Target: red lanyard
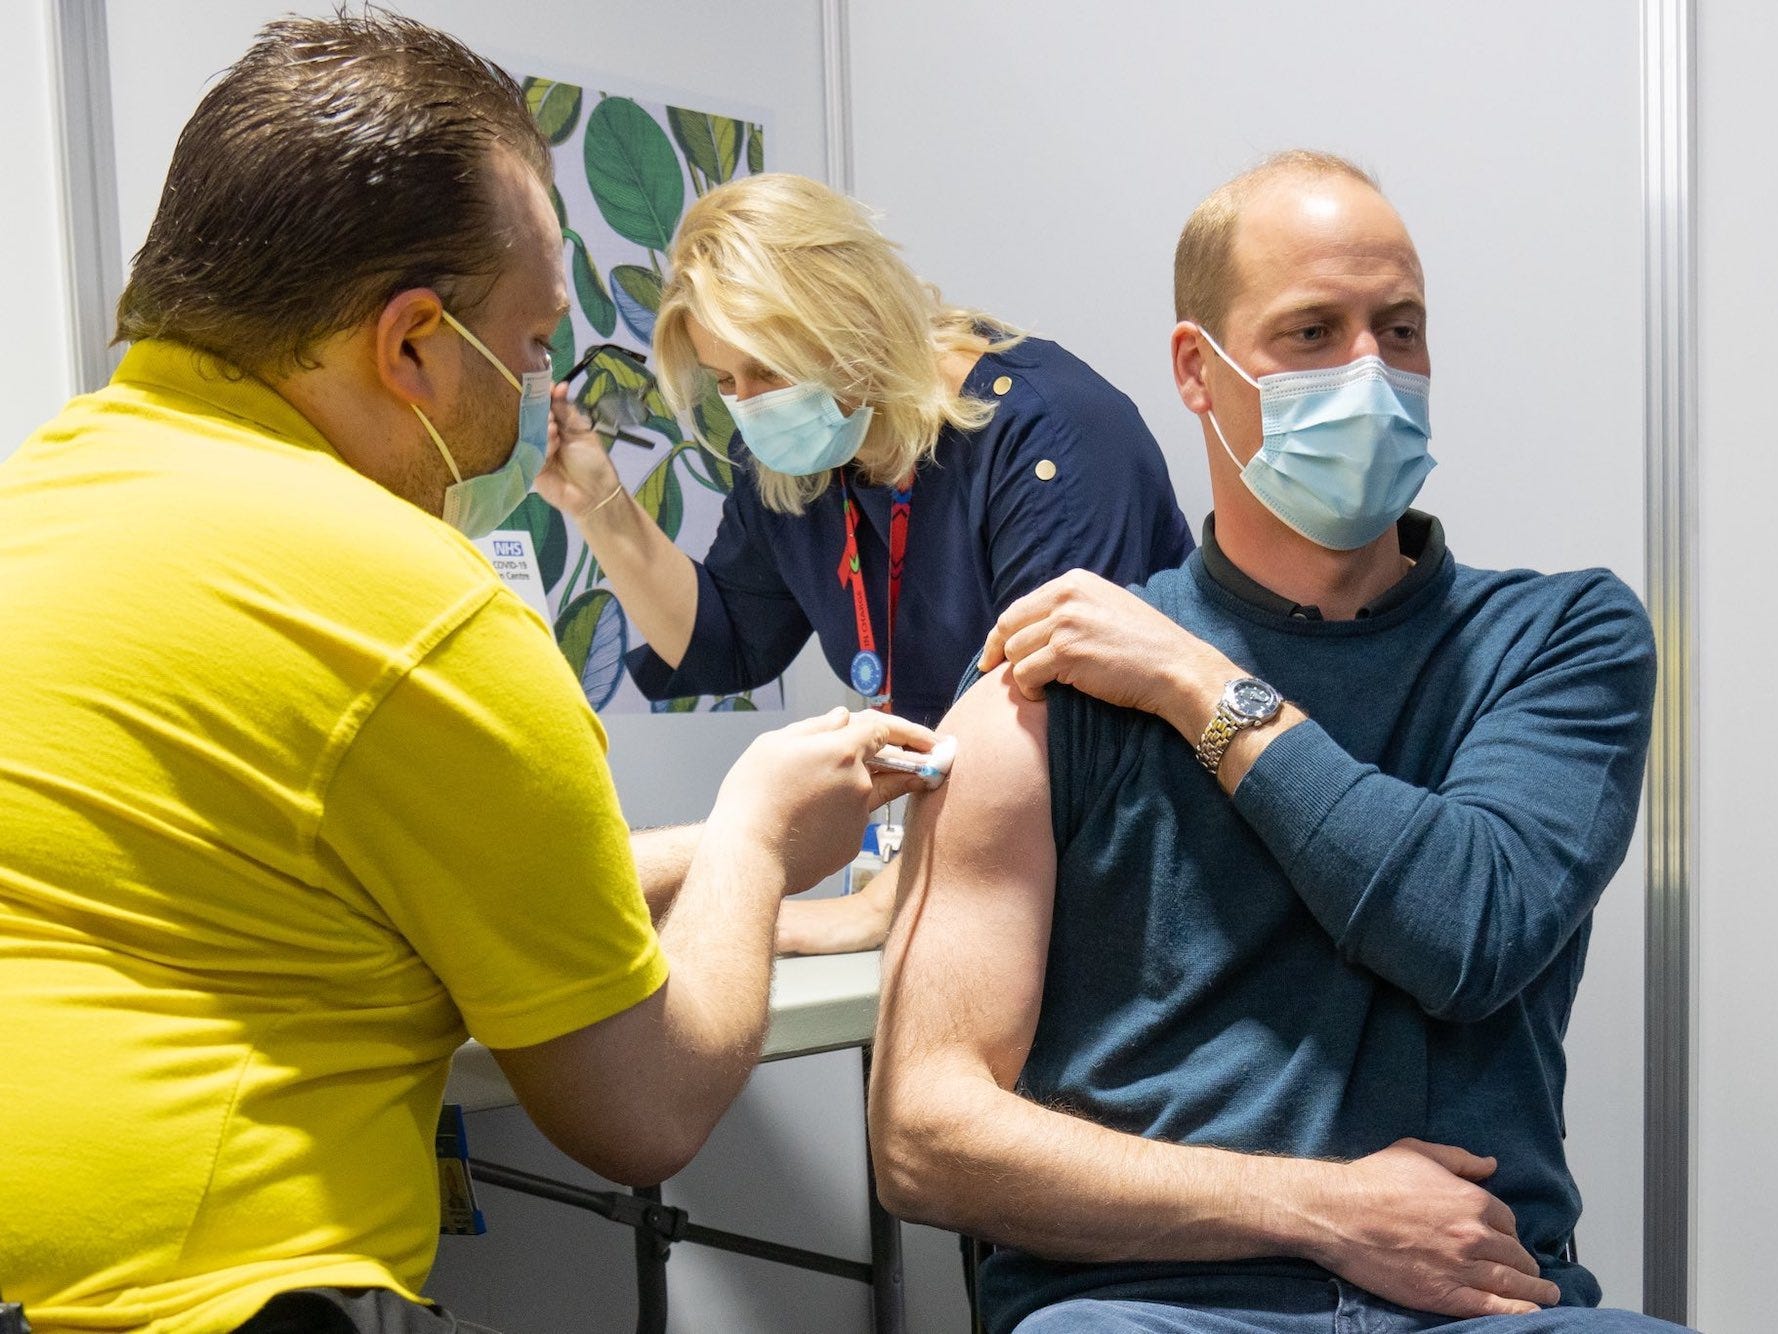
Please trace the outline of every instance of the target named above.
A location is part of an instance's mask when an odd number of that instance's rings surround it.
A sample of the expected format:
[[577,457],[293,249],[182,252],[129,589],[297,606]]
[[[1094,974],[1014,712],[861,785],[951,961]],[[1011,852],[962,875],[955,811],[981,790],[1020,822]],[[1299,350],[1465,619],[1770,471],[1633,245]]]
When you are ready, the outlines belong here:
[[851,677],[852,684],[872,707],[889,710],[892,696],[892,649],[906,550],[914,478],[912,472],[892,493],[890,516],[888,601],[885,652],[879,658],[860,563],[857,539],[858,510],[842,470],[841,481],[846,529],[846,542],[837,571],[840,584],[849,586],[853,597],[859,651],[852,660]]

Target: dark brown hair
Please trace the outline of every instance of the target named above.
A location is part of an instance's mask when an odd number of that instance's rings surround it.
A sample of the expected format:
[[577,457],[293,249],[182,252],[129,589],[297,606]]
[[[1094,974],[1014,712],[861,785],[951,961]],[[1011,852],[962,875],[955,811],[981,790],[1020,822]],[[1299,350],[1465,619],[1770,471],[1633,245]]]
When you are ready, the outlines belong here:
[[463,312],[484,299],[507,251],[489,171],[495,149],[510,150],[546,183],[552,178],[548,150],[513,79],[451,37],[418,22],[376,10],[350,16],[343,9],[329,18],[279,20],[263,27],[250,50],[206,93],[178,140],[155,219],[118,305],[117,341],[164,336],[200,348],[250,371],[283,372],[308,363],[315,344],[366,320],[399,291],[433,287]]

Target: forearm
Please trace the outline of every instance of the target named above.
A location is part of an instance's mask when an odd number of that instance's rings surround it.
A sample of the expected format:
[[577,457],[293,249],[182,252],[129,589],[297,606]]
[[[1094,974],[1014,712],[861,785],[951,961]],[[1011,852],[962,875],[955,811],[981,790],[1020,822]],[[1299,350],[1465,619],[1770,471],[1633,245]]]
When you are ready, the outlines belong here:
[[[1469,712],[1453,712],[1430,758],[1419,752],[1427,742],[1403,742],[1401,777],[1354,757],[1331,731],[1297,715],[1241,734],[1225,758],[1221,784],[1343,954],[1411,994],[1431,1015],[1460,1022],[1485,1017],[1520,993],[1571,941],[1625,854],[1637,814],[1654,672],[1652,644],[1641,609],[1616,581],[1596,582],[1519,636],[1504,667],[1491,669]],[[1205,655],[1182,655],[1200,662],[1190,684],[1175,685],[1169,716],[1185,736],[1201,717]]]
[[[1516,993],[1547,965],[1596,897],[1596,888],[1574,883],[1561,857],[1512,832],[1493,811],[1506,803],[1464,802],[1386,775],[1352,757],[1319,727],[1296,731],[1311,720],[1287,701],[1273,722],[1238,733],[1225,752],[1216,779],[1279,862],[1310,910],[1344,953],[1405,990],[1434,1016],[1459,1020],[1481,1018]],[[1242,674],[1235,665],[1209,649],[1176,665],[1163,717],[1194,747],[1212,716],[1220,682]],[[1243,784],[1274,746],[1282,746],[1244,791]]]
[[911,1221],[928,1223],[1053,1258],[1077,1262],[1226,1260],[1286,1255],[1317,1259],[1325,1229],[1316,1219],[1340,1165],[1165,1143],[1121,1133],[1033,1103],[980,1076],[957,1073],[912,1089],[890,1089],[888,1076],[873,1089],[872,1140],[879,1186],[890,1209]]
[[1213,1262],[1274,1258],[1301,1258],[1401,1306],[1457,1317],[1528,1313],[1561,1299],[1557,1286],[1541,1278],[1537,1260],[1518,1242],[1512,1211],[1478,1185],[1497,1165],[1457,1147],[1403,1140],[1351,1163],[1270,1156],[1159,1142],[1118,1133],[1030,1103],[1003,1089],[982,1071],[947,1076],[928,1062],[920,1070],[924,1083],[873,1081],[872,1144],[880,1194],[892,1212],[1063,1262]]
[[703,825],[689,825],[631,831],[631,849],[644,897],[657,928],[661,925],[676,900],[701,841]]
[[672,910],[659,932],[670,970],[665,1009],[667,1068],[662,1077],[663,1108],[676,1106],[707,1130],[737,1094],[756,1063],[766,1030],[775,920],[785,885],[785,870],[753,840],[726,838],[713,829],[692,858]]
[[1236,797],[1236,806],[1281,865],[1297,893],[1343,953],[1407,992],[1434,1017],[1460,1022],[1482,1019],[1513,998],[1546,969],[1584,919],[1621,858],[1634,816],[1634,792],[1626,788],[1615,797],[1578,770],[1565,790],[1537,791],[1505,769],[1493,789],[1445,794],[1392,777],[1350,757],[1322,728],[1308,726],[1257,765]]
[[636,633],[671,667],[678,667],[691,640],[696,618],[698,579],[693,563],[629,494],[624,493],[586,515],[576,517],[576,524]]
[[863,761],[889,740],[904,745],[930,744],[932,734],[900,719],[836,710],[756,738],[731,768],[703,829],[664,832],[653,876],[669,879],[678,853],[696,835],[696,844],[671,911],[653,934],[637,929],[634,964],[655,986],[640,1000],[534,1046],[494,1050],[497,1058],[532,1120],[564,1151],[602,1174],[632,1184],[658,1183],[688,1163],[743,1085],[757,1061],[767,1026],[772,936],[781,897],[836,870],[856,848],[873,798],[906,788],[873,780]]
[[[1509,829],[1496,813],[1512,801],[1459,801],[1386,775],[1352,757],[1288,701],[1273,721],[1238,733],[1224,754],[1217,781],[1272,852],[1311,911],[1344,953],[1408,992],[1431,1015],[1461,1021],[1483,1017],[1517,992],[1547,965],[1595,898],[1596,888],[1574,883],[1561,858]],[[1206,644],[1173,663],[1160,714],[1194,747],[1212,716],[1223,683],[1243,674],[1236,664]]]
[[785,900],[779,912],[776,951],[781,954],[828,954],[871,950],[883,944],[898,904],[898,859],[854,893],[836,897]]

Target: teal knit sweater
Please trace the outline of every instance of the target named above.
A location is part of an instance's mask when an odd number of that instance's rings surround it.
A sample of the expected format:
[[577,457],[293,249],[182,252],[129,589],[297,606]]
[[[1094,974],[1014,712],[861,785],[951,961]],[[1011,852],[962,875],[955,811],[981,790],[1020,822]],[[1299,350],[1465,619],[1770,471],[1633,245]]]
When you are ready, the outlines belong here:
[[[1050,692],[1049,746],[1058,880],[1042,1011],[1020,1086],[1032,1099],[1144,1137],[1290,1156],[1357,1158],[1407,1135],[1499,1157],[1499,1173],[1485,1185],[1515,1210],[1521,1239],[1571,1304],[1597,1304],[1597,1281],[1562,1255],[1581,1207],[1563,1152],[1564,1035],[1583,965],[1593,907],[1623,858],[1636,820],[1656,668],[1649,623],[1634,594],[1610,573],[1485,572],[1454,564],[1435,521],[1413,515],[1430,535],[1410,591],[1362,619],[1332,622],[1292,615],[1227,570],[1211,546],[1138,590],[1147,601],[1292,699],[1310,718],[1269,745],[1230,799],[1198,765],[1187,742],[1161,720],[1057,687]],[[981,1297],[992,1328],[1007,1329],[1036,1307],[1118,1285],[1155,1283],[1189,1302],[1192,1275],[1239,1266],[1065,1264],[1001,1250],[985,1264]]]

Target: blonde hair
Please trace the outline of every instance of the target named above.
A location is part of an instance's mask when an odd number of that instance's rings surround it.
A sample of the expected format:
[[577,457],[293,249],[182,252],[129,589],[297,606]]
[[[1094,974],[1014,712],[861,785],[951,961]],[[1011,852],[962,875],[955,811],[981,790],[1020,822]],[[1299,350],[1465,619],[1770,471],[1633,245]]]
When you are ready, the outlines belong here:
[[1312,150],[1296,149],[1279,152],[1217,188],[1196,207],[1184,226],[1175,251],[1174,276],[1176,320],[1193,322],[1209,330],[1213,337],[1222,338],[1229,306],[1237,293],[1233,243],[1245,204],[1260,187],[1284,176],[1342,176],[1362,182],[1380,193],[1377,179],[1351,161],[1334,154]]
[[[875,415],[856,462],[871,484],[896,484],[932,453],[946,424],[966,432],[978,430],[992,418],[995,402],[951,392],[940,365],[947,353],[980,348],[986,336],[991,351],[1010,346],[1023,336],[976,310],[948,306],[936,288],[918,278],[877,230],[862,205],[804,176],[768,172],[713,188],[687,211],[674,238],[652,345],[667,402],[684,418],[700,397],[705,380],[687,329],[688,318],[792,383],[817,382],[843,403],[870,405]],[[753,460],[764,504],[777,511],[798,514],[828,487],[830,472],[802,478],[776,472]]]

